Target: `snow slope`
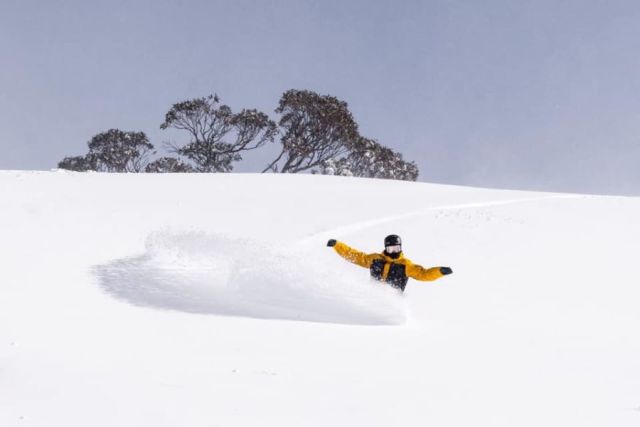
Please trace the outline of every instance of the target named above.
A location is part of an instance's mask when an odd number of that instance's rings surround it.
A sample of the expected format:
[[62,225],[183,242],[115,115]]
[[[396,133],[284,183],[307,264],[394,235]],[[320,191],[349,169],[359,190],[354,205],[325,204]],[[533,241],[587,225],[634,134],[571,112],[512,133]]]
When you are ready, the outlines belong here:
[[[636,268],[640,227],[640,199],[501,191],[425,184],[306,175],[122,175],[0,171],[0,426],[325,426],[329,425],[406,426],[636,426],[640,424],[640,296]],[[366,251],[379,251],[384,235],[401,234],[407,257],[426,266],[450,265],[455,273],[436,282],[410,282],[404,295],[370,282],[367,271],[343,261],[324,244],[333,237]]]

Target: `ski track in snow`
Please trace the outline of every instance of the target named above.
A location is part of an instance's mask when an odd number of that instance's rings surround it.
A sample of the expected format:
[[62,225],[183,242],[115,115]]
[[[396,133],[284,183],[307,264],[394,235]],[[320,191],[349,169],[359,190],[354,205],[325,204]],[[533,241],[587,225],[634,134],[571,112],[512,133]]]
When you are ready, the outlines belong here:
[[550,196],[483,202],[441,206],[437,206],[403,214],[373,219],[340,226],[329,230],[325,230],[311,235],[298,242],[300,246],[316,245],[318,240],[323,239],[335,238],[336,236],[347,235],[372,227],[382,224],[418,217],[429,214],[435,211],[450,211],[492,207],[539,201],[583,198],[588,197],[583,195],[559,195],[555,196]]

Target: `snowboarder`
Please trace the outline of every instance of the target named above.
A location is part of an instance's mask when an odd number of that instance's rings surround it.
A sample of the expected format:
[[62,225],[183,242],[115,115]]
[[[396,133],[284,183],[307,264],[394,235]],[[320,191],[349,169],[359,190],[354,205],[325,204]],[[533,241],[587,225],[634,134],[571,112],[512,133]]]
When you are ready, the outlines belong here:
[[362,267],[369,269],[372,277],[377,280],[385,282],[396,288],[404,291],[409,277],[422,281],[432,281],[452,273],[452,269],[448,267],[441,267],[425,268],[412,262],[403,256],[400,236],[395,235],[389,235],[384,240],[385,250],[381,253],[366,254],[334,239],[330,239],[327,244],[328,247],[333,247],[338,254],[347,260]]

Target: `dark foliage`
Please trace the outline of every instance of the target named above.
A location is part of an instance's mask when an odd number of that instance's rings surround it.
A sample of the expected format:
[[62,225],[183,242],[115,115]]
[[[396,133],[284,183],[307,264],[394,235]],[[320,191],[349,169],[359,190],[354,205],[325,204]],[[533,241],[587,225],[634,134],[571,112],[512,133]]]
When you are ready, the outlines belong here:
[[232,163],[241,160],[243,152],[256,149],[273,140],[277,132],[275,123],[269,119],[267,115],[256,110],[243,110],[239,113],[233,113],[229,106],[221,104],[217,96],[211,95],[207,97],[190,100],[174,104],[165,117],[160,129],[172,128],[186,131],[190,137],[190,142],[182,147],[174,146],[173,151],[193,162],[196,171],[203,172],[230,172],[233,168]]
[[332,159],[324,163],[320,169],[320,173],[364,177],[416,181],[419,174],[418,166],[413,162],[407,162],[403,160],[402,155],[370,139],[360,137],[346,156],[339,159]]
[[95,160],[87,156],[75,156],[73,157],[66,157],[58,163],[58,168],[63,169],[74,171],[83,172],[85,171],[96,170]]
[[148,164],[144,170],[148,173],[182,173],[195,172],[192,166],[183,162],[179,159],[174,158],[170,157],[162,157]]

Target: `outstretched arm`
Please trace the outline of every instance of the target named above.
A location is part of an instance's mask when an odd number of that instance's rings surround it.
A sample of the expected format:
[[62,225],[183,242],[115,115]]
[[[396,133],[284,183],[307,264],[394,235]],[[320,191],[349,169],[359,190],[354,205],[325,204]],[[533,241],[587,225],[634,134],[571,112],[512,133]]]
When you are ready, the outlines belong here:
[[425,268],[414,263],[407,265],[406,274],[410,277],[422,281],[431,281],[436,280],[444,276],[452,273],[451,268],[447,267],[441,267]]
[[341,256],[350,262],[351,262],[365,268],[369,268],[372,260],[371,256],[355,249],[350,247],[344,243],[331,239],[327,244],[327,246],[333,247],[336,252]]

